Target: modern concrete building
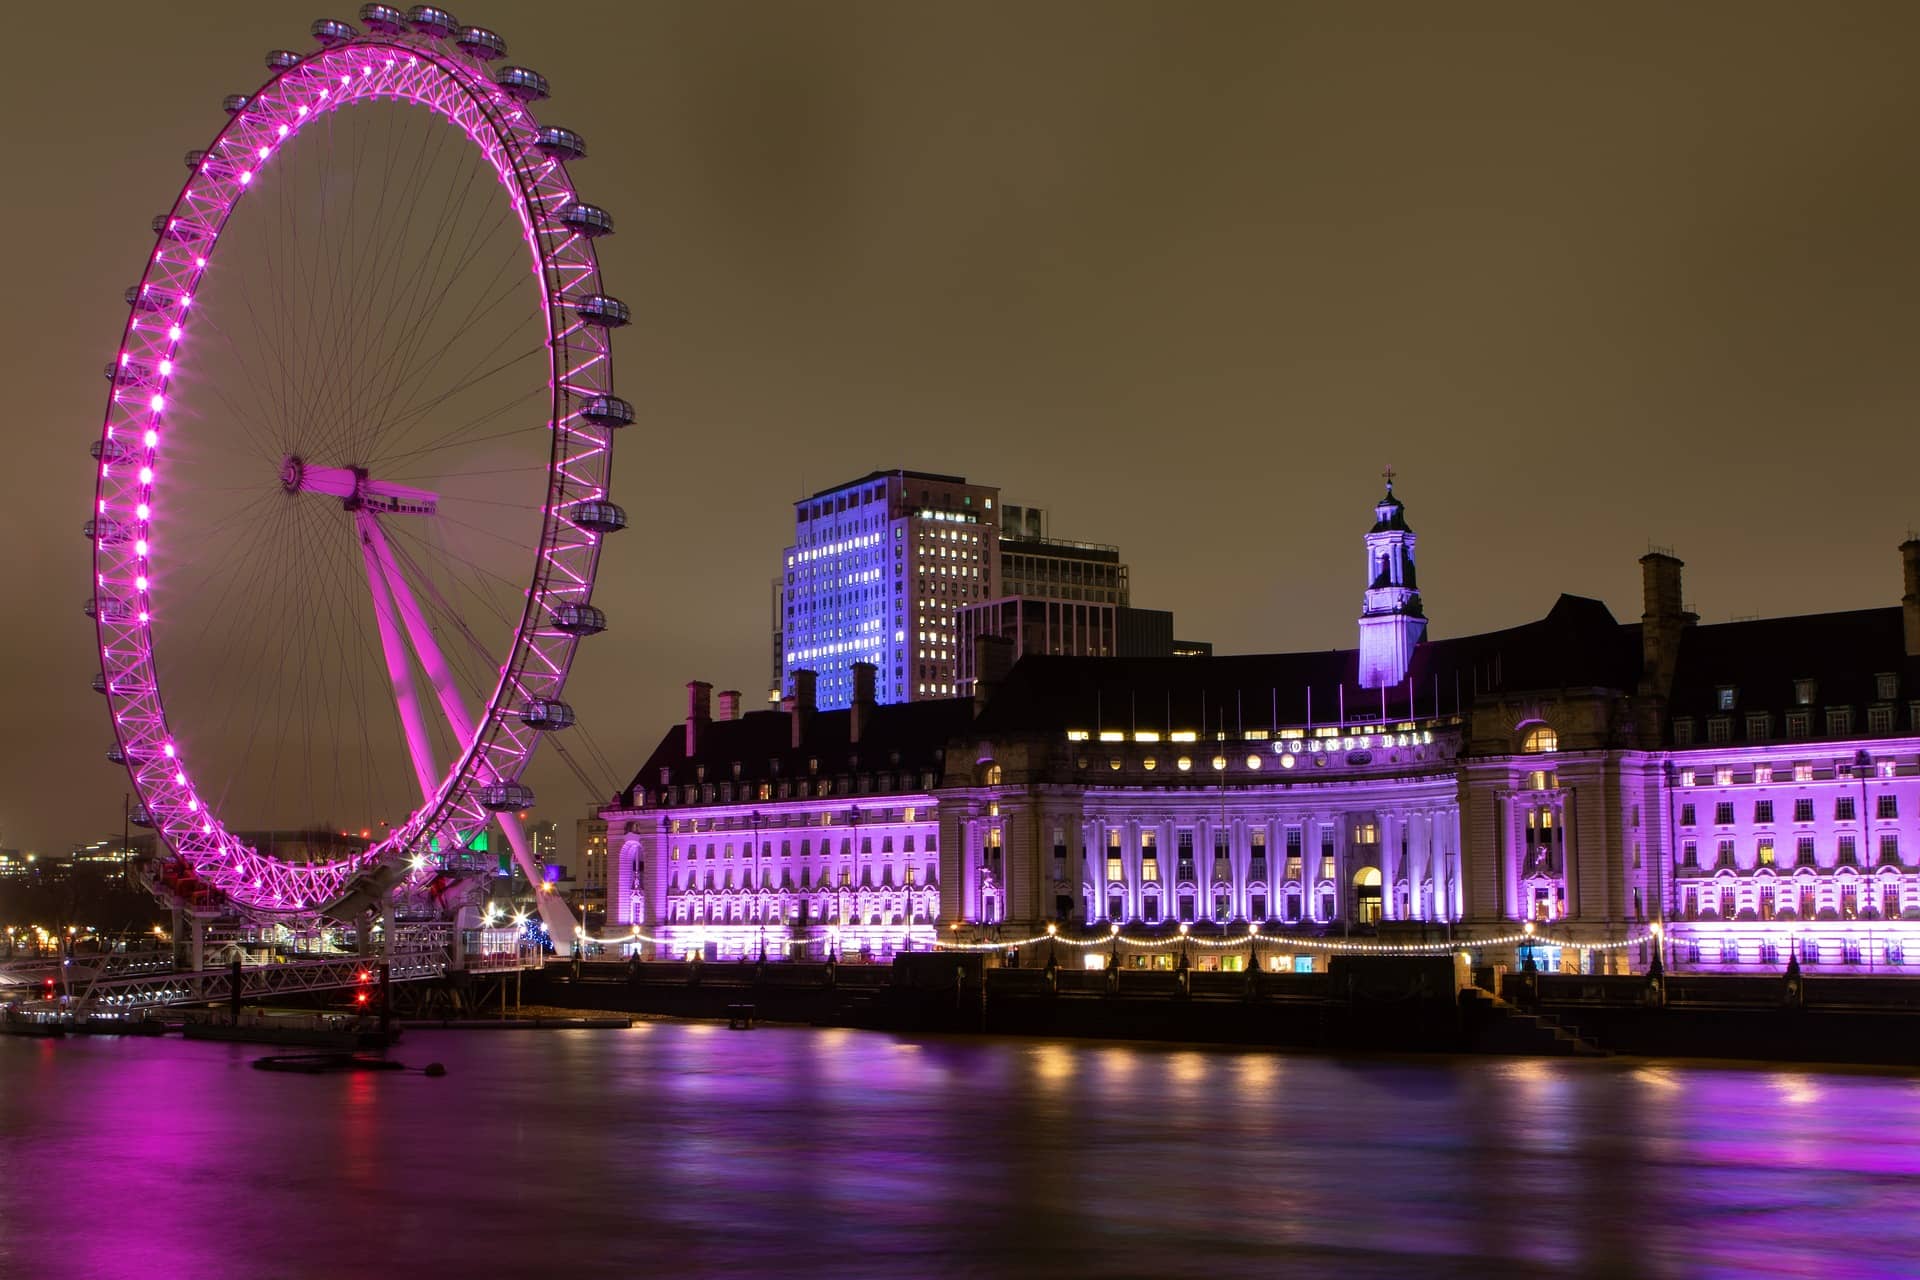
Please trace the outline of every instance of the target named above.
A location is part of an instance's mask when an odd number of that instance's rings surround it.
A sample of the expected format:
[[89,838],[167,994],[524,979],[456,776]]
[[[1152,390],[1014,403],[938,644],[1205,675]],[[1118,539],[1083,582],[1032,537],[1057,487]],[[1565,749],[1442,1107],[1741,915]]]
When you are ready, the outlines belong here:
[[883,704],[970,694],[973,644],[982,635],[1001,635],[1014,642],[1015,652],[1093,656],[1154,656],[1175,653],[1171,613],[1131,609],[1128,567],[1112,545],[1053,538],[1042,507],[999,505],[997,488],[929,472],[876,472],[795,503],[796,533],[774,585],[774,680],[770,703],[792,692],[792,671],[813,670],[821,709],[849,705],[852,664],[865,661],[875,667],[877,700]]
[[999,595],[999,536],[995,487],[970,484],[962,477],[899,470],[876,472],[795,503],[795,542],[784,551],[776,627],[780,661],[779,690],[791,693],[793,671],[814,671],[821,707],[845,707],[852,698],[852,664],[866,662],[875,668],[879,701],[895,702],[954,696],[957,685],[957,613],[968,604]]
[[[1511,961],[1525,933],[1546,967],[1637,968],[1663,945],[1669,966],[1760,970],[1785,964],[1901,971],[1920,954],[1920,544],[1903,545],[1901,606],[1705,626],[1682,608],[1681,561],[1662,551],[1643,556],[1644,615],[1623,624],[1600,601],[1564,594],[1535,622],[1471,636],[1431,638],[1412,571],[1413,535],[1391,491],[1375,507],[1356,648],[1312,653],[1180,658],[1017,657],[1008,639],[979,638],[974,696],[886,706],[875,697],[872,667],[852,666],[847,710],[821,708],[803,670],[783,710],[711,716],[704,685],[693,685],[687,720],[661,740],[608,818],[612,923],[642,925],[664,953],[875,956],[943,941],[1044,938],[1048,925],[1082,939],[1125,929],[1134,963],[1171,963],[1181,933],[1222,943],[1259,931],[1261,963],[1299,965],[1351,945],[1451,945]],[[1250,954],[1251,944],[1200,949],[1209,964]]]

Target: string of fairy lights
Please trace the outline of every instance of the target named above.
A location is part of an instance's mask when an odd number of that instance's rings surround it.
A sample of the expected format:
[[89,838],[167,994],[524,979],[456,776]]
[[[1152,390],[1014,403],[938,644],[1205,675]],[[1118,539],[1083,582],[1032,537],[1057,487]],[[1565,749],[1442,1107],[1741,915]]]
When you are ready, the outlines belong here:
[[1137,937],[1128,935],[1116,924],[1105,937],[1073,938],[1060,935],[1053,925],[1046,932],[1021,939],[974,942],[936,939],[936,947],[960,951],[992,951],[1022,947],[1050,941],[1077,948],[1094,948],[1117,945],[1140,949],[1162,950],[1185,944],[1221,949],[1232,949],[1265,943],[1272,947],[1348,954],[1443,955],[1479,948],[1518,945],[1561,948],[1581,953],[1616,950],[1641,945],[1659,938],[1661,931],[1657,925],[1620,939],[1594,942],[1555,938],[1538,932],[1531,925],[1515,933],[1457,941],[1392,943],[1268,933],[1253,925],[1243,934],[1219,938],[1193,937],[1184,925],[1174,936]]
[[[1060,934],[1056,926],[1025,938],[976,941],[933,938],[931,946],[943,950],[966,952],[1007,951],[1049,942],[1080,949],[1118,946],[1160,951],[1189,944],[1210,949],[1237,949],[1263,943],[1272,948],[1347,954],[1403,955],[1443,955],[1508,945],[1560,948],[1581,954],[1619,950],[1655,942],[1663,935],[1658,923],[1622,938],[1597,942],[1558,938],[1540,932],[1531,926],[1503,935],[1454,941],[1392,943],[1268,933],[1252,925],[1244,934],[1215,938],[1193,936],[1185,925],[1175,935],[1130,936],[1115,924],[1105,936],[1073,937]],[[644,933],[637,926],[626,933],[594,937],[583,932],[582,939],[589,944],[605,946],[645,945],[686,948],[687,939],[663,939]],[[774,939],[766,945],[783,949],[805,949],[821,939]]]

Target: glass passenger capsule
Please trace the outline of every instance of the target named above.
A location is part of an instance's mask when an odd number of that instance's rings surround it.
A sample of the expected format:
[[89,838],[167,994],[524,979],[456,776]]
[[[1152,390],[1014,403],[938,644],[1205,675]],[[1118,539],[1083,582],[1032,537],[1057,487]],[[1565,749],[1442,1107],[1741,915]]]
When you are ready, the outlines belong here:
[[265,61],[268,68],[276,72],[283,72],[289,70],[298,65],[301,59],[298,53],[288,50],[272,50],[266,56]]
[[128,287],[124,295],[127,303],[139,310],[152,312],[166,309],[172,302],[172,296],[160,290],[155,290],[150,287],[137,285]]
[[314,39],[324,46],[329,46],[353,39],[358,33],[356,28],[346,22],[335,19],[321,18],[314,21],[309,30]]
[[568,602],[554,606],[552,612],[552,624],[555,630],[575,636],[595,635],[605,631],[607,627],[607,619],[603,611],[590,604]]
[[629,402],[617,396],[601,395],[588,400],[580,411],[580,416],[590,423],[607,428],[618,428],[631,424],[634,420],[634,408]]
[[416,5],[407,10],[406,21],[414,30],[434,38],[444,38],[458,29],[459,25],[454,16],[446,10],[427,5]]
[[544,76],[527,68],[509,65],[501,68],[495,78],[497,84],[509,95],[523,102],[532,102],[546,99],[550,93],[550,84]]
[[555,700],[535,700],[526,704],[520,711],[520,718],[527,727],[544,731],[552,731],[566,728],[576,723],[576,716],[570,705],[563,701]]
[[534,144],[537,149],[551,158],[567,161],[575,161],[585,158],[587,152],[584,138],[575,131],[555,126],[542,126],[537,131]]
[[536,802],[533,790],[523,783],[507,781],[490,783],[480,788],[477,797],[482,807],[494,812],[507,812],[531,807]]
[[560,223],[577,234],[590,238],[596,238],[613,233],[614,227],[611,215],[600,207],[577,201],[568,205],[559,216]]
[[361,20],[371,31],[390,35],[405,34],[409,29],[405,15],[398,8],[378,3],[369,3],[362,6],[360,13]]
[[631,314],[626,304],[608,295],[590,294],[575,303],[575,312],[583,323],[604,328],[615,328],[624,326],[630,322]]
[[493,31],[478,26],[468,26],[460,29],[456,41],[458,47],[471,56],[483,61],[489,61],[504,56],[508,50],[504,39]]
[[604,534],[619,531],[627,527],[627,518],[623,508],[616,504],[605,500],[587,500],[575,504],[568,509],[568,517],[575,525],[593,532]]
[[83,526],[83,534],[89,542],[96,542],[107,545],[115,545],[125,543],[131,535],[129,527],[124,523],[102,516],[89,519]]

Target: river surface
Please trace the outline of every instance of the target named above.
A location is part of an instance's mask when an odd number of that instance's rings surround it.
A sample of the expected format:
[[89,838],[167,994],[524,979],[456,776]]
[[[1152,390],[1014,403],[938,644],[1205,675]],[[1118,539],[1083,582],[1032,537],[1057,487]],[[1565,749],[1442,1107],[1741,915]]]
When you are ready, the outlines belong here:
[[262,1048],[148,1039],[0,1040],[0,1278],[239,1277],[1045,1276],[1920,1276],[1920,1079],[1899,1076],[1535,1060],[1331,1058],[1084,1042],[899,1037],[863,1032],[649,1023],[627,1031],[411,1032],[393,1056],[416,1066],[443,1061],[448,1075],[285,1076],[249,1069]]

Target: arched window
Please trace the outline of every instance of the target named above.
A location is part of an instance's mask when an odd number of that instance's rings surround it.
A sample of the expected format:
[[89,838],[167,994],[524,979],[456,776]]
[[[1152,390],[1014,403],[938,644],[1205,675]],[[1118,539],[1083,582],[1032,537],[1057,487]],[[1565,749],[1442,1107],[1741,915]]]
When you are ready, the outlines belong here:
[[1558,751],[1558,738],[1557,731],[1550,727],[1542,724],[1537,724],[1528,729],[1522,741],[1521,753],[1532,754],[1546,753]]

